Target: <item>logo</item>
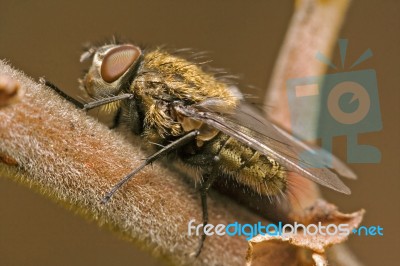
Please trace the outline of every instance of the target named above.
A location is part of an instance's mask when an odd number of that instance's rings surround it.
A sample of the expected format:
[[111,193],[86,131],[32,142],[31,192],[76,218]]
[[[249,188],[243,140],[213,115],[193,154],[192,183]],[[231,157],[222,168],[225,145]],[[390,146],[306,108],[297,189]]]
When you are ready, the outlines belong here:
[[[288,79],[287,88],[293,132],[301,132],[305,129],[311,129],[315,128],[313,119],[309,119],[316,115],[303,112],[311,105],[315,107],[315,103],[320,103],[319,126],[316,137],[310,134],[302,137],[309,141],[320,138],[323,150],[312,151],[314,153],[323,153],[326,159],[326,151],[332,153],[332,139],[337,136],[347,136],[347,163],[379,163],[381,159],[381,152],[374,146],[358,143],[358,135],[362,133],[381,131],[382,127],[376,73],[374,69],[352,70],[358,65],[372,56],[372,52],[369,48],[346,70],[345,61],[348,42],[344,39],[340,39],[339,44],[341,60],[341,70],[336,73],[319,76]],[[316,58],[329,66],[333,69],[338,70],[337,66],[321,53],[317,53]],[[304,152],[301,156],[301,160],[309,162],[309,152]],[[331,166],[332,157],[328,156],[326,163]],[[314,167],[323,167],[315,163]]]
[[241,224],[236,221],[236,222],[225,225],[226,224],[219,224],[215,225],[211,224],[204,225],[200,224],[195,225],[195,220],[193,219],[188,222],[188,235],[190,236],[194,235],[199,236],[203,233],[208,236],[222,236],[226,235],[231,236],[246,236],[246,240],[249,240],[257,235],[264,235],[288,237],[292,235],[301,234],[305,236],[313,236],[317,235],[328,236],[333,236],[337,235],[342,236],[346,236],[352,233],[359,236],[383,236],[383,228],[380,226],[368,226],[370,227],[363,226],[351,229],[350,224],[323,224],[319,221],[318,224],[309,224],[305,225],[301,223],[294,222],[294,224],[283,224],[282,222],[266,224],[259,222],[255,224]]

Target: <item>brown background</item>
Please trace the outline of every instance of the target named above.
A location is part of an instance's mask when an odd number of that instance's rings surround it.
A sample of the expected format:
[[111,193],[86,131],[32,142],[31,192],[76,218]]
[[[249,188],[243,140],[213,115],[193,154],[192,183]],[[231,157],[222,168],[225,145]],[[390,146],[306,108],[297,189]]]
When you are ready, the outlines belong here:
[[[6,58],[15,66],[35,78],[45,76],[72,94],[77,94],[77,80],[84,68],[78,61],[82,42],[102,40],[115,34],[146,44],[167,44],[172,47],[189,47],[210,52],[214,66],[223,67],[235,74],[240,74],[242,85],[253,85],[260,90],[251,91],[257,95],[267,86],[270,74],[293,9],[293,1],[182,1],[123,1],[119,2],[96,0],[78,4],[71,1],[61,4],[54,1],[2,1],[0,8],[0,58]],[[360,177],[358,181],[347,181],[354,194],[347,196],[324,190],[326,197],[348,213],[364,207],[367,211],[363,225],[379,225],[384,227],[384,237],[352,237],[348,242],[359,258],[367,265],[395,265],[398,260],[399,241],[400,235],[397,227],[399,219],[399,131],[399,53],[400,5],[398,1],[354,1],[351,7],[340,37],[349,39],[348,61],[352,62],[369,47],[375,55],[361,65],[360,69],[374,68],[377,73],[383,125],[383,131],[359,135],[360,142],[377,146],[382,152],[382,162],[378,164],[358,164],[352,166]],[[0,182],[0,265],[160,265],[156,260],[143,253],[104,229],[100,229],[26,188],[1,177]],[[341,158],[345,158],[345,137],[337,137],[334,142],[335,151]],[[339,62],[339,56],[336,50],[334,61]]]

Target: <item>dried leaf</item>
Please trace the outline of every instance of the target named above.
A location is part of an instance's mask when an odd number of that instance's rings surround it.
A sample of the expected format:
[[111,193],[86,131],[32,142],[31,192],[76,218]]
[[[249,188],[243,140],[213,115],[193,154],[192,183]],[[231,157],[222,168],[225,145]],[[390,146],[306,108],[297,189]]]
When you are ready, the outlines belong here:
[[[301,227],[297,232],[292,234],[268,235],[258,235],[249,241],[249,248],[247,254],[247,265],[313,265],[327,265],[325,254],[326,250],[331,246],[346,241],[349,235],[362,221],[364,210],[357,211],[351,214],[345,214],[338,211],[336,206],[328,203],[322,200],[318,200],[300,216],[295,217],[294,221],[305,226],[312,225],[313,229],[309,228],[307,236]],[[341,231],[341,235],[337,232],[340,224],[346,224],[346,231]],[[314,235],[313,234],[317,225],[321,228],[325,228]],[[279,255],[283,261],[277,261],[272,258]],[[278,254],[271,254],[280,249],[278,247],[285,251]],[[327,227],[336,228],[336,234]]]
[[315,253],[312,256],[312,257],[314,261],[316,266],[327,266],[328,264],[328,262],[325,256],[321,254]]

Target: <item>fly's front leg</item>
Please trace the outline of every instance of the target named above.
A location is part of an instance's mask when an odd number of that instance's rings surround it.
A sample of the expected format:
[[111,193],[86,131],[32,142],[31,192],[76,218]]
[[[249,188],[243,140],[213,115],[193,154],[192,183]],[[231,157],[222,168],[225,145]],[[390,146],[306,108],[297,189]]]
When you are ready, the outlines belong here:
[[110,96],[97,100],[91,102],[86,104],[83,104],[75,99],[66,94],[54,84],[42,78],[38,81],[43,84],[51,88],[52,89],[61,96],[75,105],[78,109],[88,110],[104,105],[117,101],[123,100],[126,99],[133,99],[134,95],[130,93],[126,93],[114,96]]
[[59,88],[54,84],[49,81],[44,79],[45,78],[40,78],[39,81],[39,83],[43,84],[50,88],[62,97],[73,104],[79,109],[83,109],[84,108],[84,104],[78,101],[65,93]]
[[[126,99],[131,99],[133,98],[133,94],[128,94],[128,93],[115,96],[111,96],[85,104],[82,103],[71,97],[65,93],[59,88],[54,84],[49,81],[45,80],[44,78],[40,78],[39,82],[47,86],[52,89],[62,97],[70,102],[75,105],[78,109],[89,110],[94,108],[97,107],[108,104],[112,102],[118,101]],[[115,117],[114,116],[113,124],[110,129],[116,128],[118,126],[121,115],[121,108],[119,108]]]
[[200,190],[202,206],[203,218],[203,229],[198,250],[196,251],[195,255],[197,258],[200,254],[204,244],[205,238],[206,240],[206,235],[204,231],[205,226],[208,224],[208,214],[207,197],[208,191],[214,182],[216,180],[217,176],[214,172],[210,174],[205,174],[203,177],[204,180],[201,185]]

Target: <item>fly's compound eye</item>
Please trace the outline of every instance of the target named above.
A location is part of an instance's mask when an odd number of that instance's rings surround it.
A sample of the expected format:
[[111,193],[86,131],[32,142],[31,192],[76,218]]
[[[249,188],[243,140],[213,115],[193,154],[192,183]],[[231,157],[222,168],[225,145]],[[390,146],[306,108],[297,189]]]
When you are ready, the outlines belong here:
[[131,45],[122,45],[117,47],[113,48],[106,53],[102,62],[101,67],[101,76],[104,81],[108,83],[112,83],[118,79],[137,61],[141,54],[141,50],[135,46]]

